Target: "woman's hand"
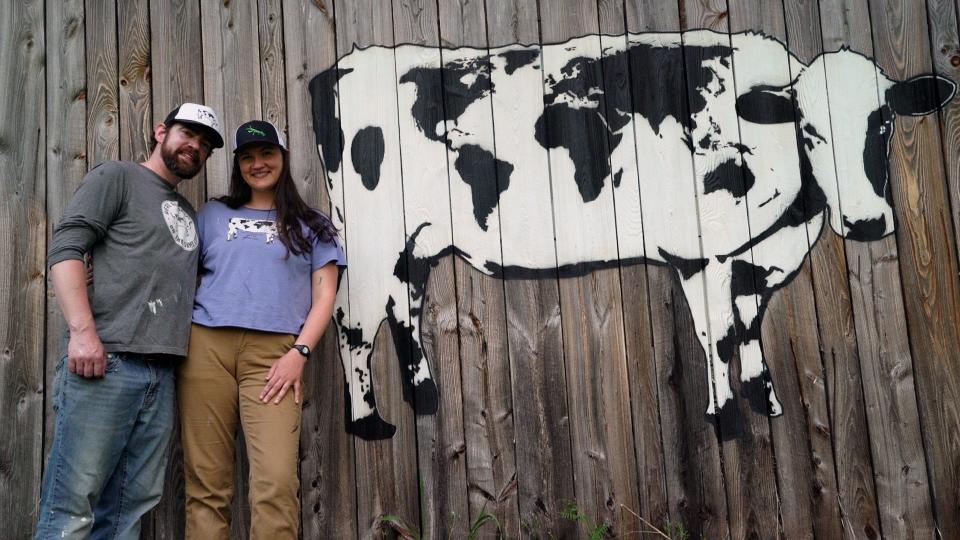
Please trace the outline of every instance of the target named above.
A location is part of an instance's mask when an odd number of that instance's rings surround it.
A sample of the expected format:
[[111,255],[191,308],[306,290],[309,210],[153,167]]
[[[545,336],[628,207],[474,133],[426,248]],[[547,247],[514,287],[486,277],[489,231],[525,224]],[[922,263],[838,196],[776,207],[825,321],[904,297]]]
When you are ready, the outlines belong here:
[[272,399],[274,404],[278,404],[292,386],[294,392],[294,401],[299,405],[301,397],[302,372],[307,359],[295,349],[291,349],[274,363],[266,378],[266,384],[260,395],[261,403],[269,403]]

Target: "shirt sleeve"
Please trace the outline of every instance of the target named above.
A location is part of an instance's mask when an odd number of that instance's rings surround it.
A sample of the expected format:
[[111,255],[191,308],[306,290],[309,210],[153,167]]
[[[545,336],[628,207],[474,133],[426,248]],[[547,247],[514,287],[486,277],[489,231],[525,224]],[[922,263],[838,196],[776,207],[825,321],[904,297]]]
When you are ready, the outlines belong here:
[[120,215],[125,194],[122,170],[117,163],[107,163],[96,167],[89,172],[69,203],[63,216],[53,231],[51,245],[48,251],[48,266],[52,266],[65,260],[83,260],[84,255],[94,244],[105,236],[111,223]]
[[337,238],[330,242],[325,242],[318,239],[315,244],[312,253],[311,270],[315,271],[321,268],[330,262],[334,262],[341,270],[347,267],[347,261],[345,253],[342,247],[341,239]]

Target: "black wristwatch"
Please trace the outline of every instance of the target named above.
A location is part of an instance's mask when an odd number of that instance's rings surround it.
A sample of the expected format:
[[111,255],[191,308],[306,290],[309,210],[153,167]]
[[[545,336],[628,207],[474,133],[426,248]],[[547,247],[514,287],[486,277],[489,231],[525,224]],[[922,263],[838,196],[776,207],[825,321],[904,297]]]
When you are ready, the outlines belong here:
[[311,351],[309,347],[303,344],[293,344],[291,348],[297,350],[300,354],[306,358],[309,358]]

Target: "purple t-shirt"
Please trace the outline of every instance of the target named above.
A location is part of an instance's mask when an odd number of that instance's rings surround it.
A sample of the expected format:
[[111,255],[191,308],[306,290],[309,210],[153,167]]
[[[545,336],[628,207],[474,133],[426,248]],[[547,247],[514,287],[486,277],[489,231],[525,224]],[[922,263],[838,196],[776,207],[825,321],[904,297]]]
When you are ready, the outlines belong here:
[[289,254],[277,235],[275,211],[244,208],[232,209],[218,201],[210,201],[200,211],[197,218],[201,246],[200,259],[201,280],[195,296],[193,322],[208,327],[236,327],[295,335],[299,333],[312,304],[311,285],[312,272],[331,262],[346,267],[346,258],[339,241],[329,243],[317,240],[310,254],[299,255]]

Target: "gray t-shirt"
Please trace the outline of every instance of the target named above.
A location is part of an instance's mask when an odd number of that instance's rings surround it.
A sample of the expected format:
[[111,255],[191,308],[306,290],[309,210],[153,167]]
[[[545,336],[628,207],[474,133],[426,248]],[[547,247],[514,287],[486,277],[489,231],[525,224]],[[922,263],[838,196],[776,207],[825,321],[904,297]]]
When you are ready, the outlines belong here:
[[88,173],[56,227],[48,254],[48,265],[71,259],[82,260],[85,252],[90,251],[94,262],[94,281],[88,291],[98,334],[108,352],[120,352],[185,356],[187,347],[196,284],[199,247],[195,212],[190,203],[158,175],[141,165],[131,162],[107,162],[96,167]]

